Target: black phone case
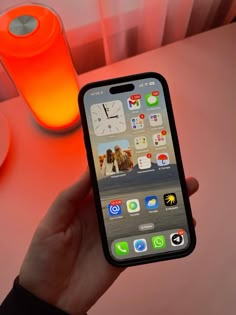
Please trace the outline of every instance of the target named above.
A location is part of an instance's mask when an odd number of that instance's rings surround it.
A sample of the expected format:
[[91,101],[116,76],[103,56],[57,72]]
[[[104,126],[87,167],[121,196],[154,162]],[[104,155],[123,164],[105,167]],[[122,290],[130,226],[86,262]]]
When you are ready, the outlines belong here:
[[[146,73],[136,74],[128,76],[90,83],[84,86],[80,91],[78,99],[84,136],[84,140],[86,149],[88,162],[91,176],[91,181],[93,189],[101,238],[104,254],[109,263],[117,267],[125,267],[172,259],[181,258],[187,256],[192,253],[196,245],[196,237],[192,214],[186,184],[183,166],[180,151],[176,128],[174,118],[168,85],[164,77],[160,74],[152,72],[148,72]],[[180,251],[168,252],[161,254],[135,258],[119,261],[112,258],[109,251],[107,242],[105,226],[102,211],[98,186],[95,168],[93,161],[92,150],[84,105],[84,95],[89,89],[115,84],[129,83],[135,80],[144,79],[150,79],[155,78],[159,80],[163,87],[164,94],[169,121],[176,158],[176,162],[178,170],[186,213],[189,230],[190,238],[189,246]]]

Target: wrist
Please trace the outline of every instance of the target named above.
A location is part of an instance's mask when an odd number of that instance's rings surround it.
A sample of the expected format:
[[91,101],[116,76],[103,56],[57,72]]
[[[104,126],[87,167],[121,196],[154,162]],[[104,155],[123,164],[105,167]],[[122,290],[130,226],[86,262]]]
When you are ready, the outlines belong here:
[[42,300],[30,292],[19,284],[19,277],[17,277],[14,282],[12,289],[6,298],[1,305],[1,311],[5,314],[16,314],[33,315],[31,314],[38,315],[46,314],[55,315],[67,315],[69,314],[60,309]]
[[[45,315],[46,314],[54,315],[54,314],[51,310],[52,309],[56,312],[55,315],[70,315],[69,310],[67,310],[63,307],[64,303],[60,300],[66,301],[62,298],[55,298],[57,297],[51,295],[49,298],[49,296],[45,294],[46,288],[45,290],[45,285],[40,285],[39,282],[36,286],[32,279],[30,281],[26,279],[20,275],[15,279],[14,284],[14,288],[21,291],[22,292],[27,295],[33,297],[33,299],[45,307],[50,308],[50,313],[44,312]],[[83,311],[85,308],[81,309],[78,305],[78,308],[76,308],[76,314],[79,315],[86,315],[88,314]],[[40,315],[42,315],[43,313],[42,311]],[[30,313],[30,315],[32,315],[32,313]],[[24,315],[28,315],[28,314],[24,314]],[[52,291],[54,290],[49,290]]]

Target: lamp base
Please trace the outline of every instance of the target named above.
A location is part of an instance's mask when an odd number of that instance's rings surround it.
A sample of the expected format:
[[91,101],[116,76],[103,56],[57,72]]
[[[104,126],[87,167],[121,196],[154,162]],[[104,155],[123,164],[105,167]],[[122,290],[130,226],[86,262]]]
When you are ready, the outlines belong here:
[[81,127],[81,122],[79,117],[74,123],[73,123],[65,127],[55,128],[50,128],[43,125],[38,122],[32,114],[31,116],[31,120],[33,124],[36,128],[42,132],[52,135],[62,135],[67,134],[73,132],[79,128]]
[[1,142],[0,149],[0,167],[2,166],[8,154],[10,146],[10,131],[7,119],[0,112],[0,144]]

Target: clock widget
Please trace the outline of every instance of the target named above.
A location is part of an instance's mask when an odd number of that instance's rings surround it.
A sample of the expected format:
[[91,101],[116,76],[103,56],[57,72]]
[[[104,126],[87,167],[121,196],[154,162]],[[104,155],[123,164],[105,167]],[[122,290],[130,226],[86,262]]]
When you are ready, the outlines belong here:
[[105,102],[97,104],[93,104],[90,109],[91,110],[92,124],[93,122],[94,131],[96,136],[102,136],[115,134],[123,132],[126,130],[126,125],[124,111],[122,103],[119,99],[114,101]]

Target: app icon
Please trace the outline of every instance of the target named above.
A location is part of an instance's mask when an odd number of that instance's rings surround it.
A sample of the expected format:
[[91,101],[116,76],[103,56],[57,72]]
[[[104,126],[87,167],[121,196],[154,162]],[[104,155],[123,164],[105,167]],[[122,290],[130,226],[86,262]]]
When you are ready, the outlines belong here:
[[152,245],[154,249],[162,249],[166,247],[166,243],[165,238],[163,235],[159,235],[157,236],[153,236],[152,239]]
[[180,246],[184,244],[184,236],[177,233],[173,233],[170,235],[170,239],[172,246]]
[[150,107],[158,106],[159,103],[159,99],[158,95],[155,95],[159,93],[152,92],[153,93],[146,94],[145,97],[146,105]]
[[134,243],[134,248],[135,252],[140,253],[138,252],[143,252],[147,251],[147,243],[145,239],[136,239],[138,240],[134,240],[133,245]]
[[135,137],[134,141],[135,147],[138,150],[146,149],[148,145],[147,142],[147,138],[145,136],[141,136],[139,137]]
[[138,165],[139,169],[144,170],[142,169],[147,169],[151,168],[151,159],[149,157],[145,156],[142,156],[138,158]]
[[158,209],[158,197],[156,196],[147,196],[144,201],[146,209],[149,210],[154,210]]
[[133,130],[143,129],[144,127],[144,119],[139,116],[131,118],[131,126]]
[[161,154],[157,154],[156,159],[158,167],[159,166],[166,166],[170,164],[170,161],[168,153],[159,153]]
[[140,98],[134,97],[138,95],[134,95],[130,97],[127,100],[128,109],[131,110],[135,110],[140,109],[141,105],[140,97],[138,97]]
[[173,206],[177,205],[177,198],[175,193],[167,193],[169,194],[164,194],[164,202],[166,206]]
[[123,241],[124,242],[116,242],[114,246],[116,255],[118,256],[122,256],[130,254],[129,253],[129,248],[128,243]]
[[154,134],[152,138],[153,140],[153,145],[157,147],[161,146],[166,144],[166,136],[162,134],[164,133],[161,132],[160,133]]
[[154,127],[159,126],[161,126],[163,123],[162,117],[161,113],[153,113],[149,115],[149,118],[150,126]]
[[109,216],[118,216],[122,214],[122,210],[121,206],[122,202],[121,200],[114,200],[110,201],[110,202],[107,207],[108,208],[108,212]]
[[139,200],[137,199],[130,199],[132,200],[128,200],[126,203],[128,212],[131,213],[139,212],[140,211],[140,207]]

